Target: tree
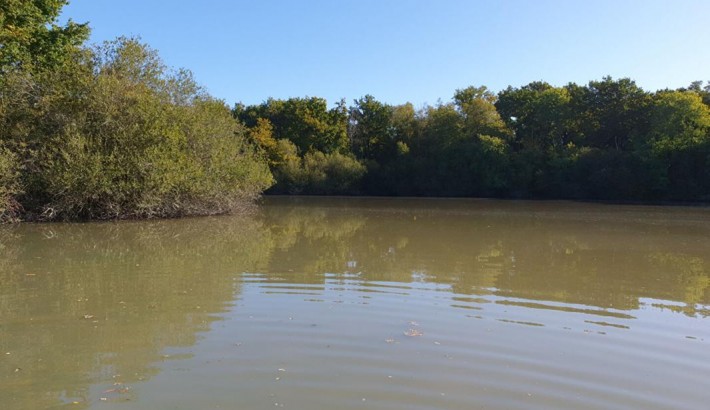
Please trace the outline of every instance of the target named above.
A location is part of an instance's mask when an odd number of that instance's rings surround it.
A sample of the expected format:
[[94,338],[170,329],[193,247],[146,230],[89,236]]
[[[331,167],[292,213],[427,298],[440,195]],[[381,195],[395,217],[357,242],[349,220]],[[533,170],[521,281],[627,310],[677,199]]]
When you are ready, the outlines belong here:
[[392,107],[391,120],[391,124],[395,140],[404,144],[409,145],[416,137],[419,131],[419,122],[416,111],[411,103],[406,103]]
[[350,107],[349,132],[352,149],[358,158],[382,162],[392,157],[395,152],[396,143],[391,122],[393,108],[378,101],[371,95],[367,95],[354,101],[354,106]]
[[696,93],[701,96],[703,101],[706,105],[710,106],[710,82],[707,82],[703,87],[703,81],[694,81],[686,88],[682,88],[678,91],[691,91]]
[[56,25],[57,19],[63,6],[67,4],[68,0],[5,0],[0,3],[0,73],[4,73],[11,69],[46,69],[55,67],[64,63],[75,50],[88,38],[89,29],[87,24],[78,24],[70,21],[64,26]]
[[502,116],[513,131],[515,145],[520,148],[546,151],[558,149],[570,142],[572,124],[570,116],[570,95],[566,89],[553,87],[546,83],[534,82],[520,88],[509,87],[505,90],[499,93],[496,105]]
[[252,143],[262,151],[266,157],[270,165],[278,164],[280,160],[278,153],[278,142],[273,136],[273,127],[269,120],[264,118],[259,118],[256,125],[248,130],[248,136]]
[[631,79],[625,78],[614,80],[610,77],[606,77],[599,81],[591,81],[586,87],[570,91],[572,108],[579,120],[578,125],[583,141],[582,145],[604,149],[610,149],[623,150],[627,148],[635,132],[646,120],[644,116],[645,110],[650,101],[650,95],[640,88]]
[[293,142],[303,154],[311,150],[316,150],[328,153],[333,152],[346,152],[348,148],[347,126],[348,122],[347,109],[342,101],[329,111],[325,98],[307,97],[305,98],[291,98],[287,100],[270,99],[259,105],[247,107],[237,104],[232,111],[233,115],[250,128],[256,126],[259,118],[268,119],[272,125],[274,138],[279,139],[287,139]]
[[710,107],[704,104],[700,96],[696,92],[665,91],[657,93],[650,108],[649,117],[651,119],[646,137],[646,142],[652,158],[659,162],[659,166],[664,172],[664,177],[659,183],[665,185],[670,199],[688,200],[695,198],[710,199]]
[[455,104],[463,118],[462,131],[464,135],[470,138],[475,138],[482,135],[501,137],[507,134],[506,126],[495,107],[496,98],[495,94],[491,93],[485,86],[479,87],[472,86],[467,88],[456,90],[453,99]]
[[650,108],[650,125],[648,133],[648,140],[655,152],[672,151],[680,151],[704,145],[710,141],[710,107],[704,105],[700,96],[693,92],[667,91],[669,92],[660,92],[656,95]]

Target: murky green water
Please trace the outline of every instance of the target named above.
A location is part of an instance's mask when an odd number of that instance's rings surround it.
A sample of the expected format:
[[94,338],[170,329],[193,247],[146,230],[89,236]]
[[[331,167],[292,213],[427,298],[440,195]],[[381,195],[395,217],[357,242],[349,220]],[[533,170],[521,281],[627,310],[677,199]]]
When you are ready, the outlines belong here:
[[149,222],[31,225],[0,228],[0,409],[273,409],[384,409],[553,408],[706,409],[710,398],[710,209],[701,209],[554,203],[453,200],[309,199],[270,198],[252,217],[221,217]]

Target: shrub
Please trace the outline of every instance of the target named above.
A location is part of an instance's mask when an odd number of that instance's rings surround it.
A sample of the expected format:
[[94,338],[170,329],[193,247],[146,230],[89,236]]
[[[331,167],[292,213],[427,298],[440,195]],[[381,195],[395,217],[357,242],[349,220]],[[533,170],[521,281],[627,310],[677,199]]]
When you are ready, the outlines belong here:
[[17,100],[3,118],[8,127],[1,140],[11,141],[28,165],[23,180],[27,189],[22,201],[30,216],[45,220],[171,217],[175,216],[214,214],[232,211],[252,200],[273,182],[267,165],[246,141],[244,128],[232,118],[230,111],[223,102],[210,97],[196,83],[189,72],[168,70],[154,51],[133,39],[122,38],[78,55],[71,73],[60,71],[34,76],[14,88],[21,91],[3,93]]
[[19,179],[19,165],[15,154],[8,149],[0,145],[0,223],[7,222],[12,222],[18,220],[21,208],[16,198],[20,192]]
[[366,171],[365,166],[353,157],[335,152],[327,154],[319,151],[310,151],[302,158],[285,162],[278,167],[276,173],[279,182],[274,191],[278,192],[295,194],[299,193],[306,194],[328,195],[337,194],[353,194],[359,192],[359,184]]

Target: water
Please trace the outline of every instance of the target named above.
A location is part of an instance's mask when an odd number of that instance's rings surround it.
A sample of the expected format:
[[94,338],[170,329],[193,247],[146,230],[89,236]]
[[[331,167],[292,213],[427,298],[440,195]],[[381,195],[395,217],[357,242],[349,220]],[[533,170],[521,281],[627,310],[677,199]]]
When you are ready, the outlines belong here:
[[710,396],[710,215],[707,208],[672,208],[568,203],[455,200],[268,198],[256,213],[247,217],[222,217],[146,222],[26,225],[0,228],[0,409],[16,409],[376,409],[551,408],[706,409]]

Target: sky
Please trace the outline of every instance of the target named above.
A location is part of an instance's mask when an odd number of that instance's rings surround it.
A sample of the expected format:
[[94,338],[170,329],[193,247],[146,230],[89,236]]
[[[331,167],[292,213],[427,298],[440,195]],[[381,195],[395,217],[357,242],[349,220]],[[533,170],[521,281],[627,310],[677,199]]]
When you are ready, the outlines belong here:
[[615,78],[629,77],[646,90],[683,87],[697,80],[710,80],[710,0],[374,0],[192,0],[71,0],[59,20],[87,21],[92,29],[91,42],[102,42],[122,35],[137,36],[157,50],[168,66],[190,69],[211,94],[231,103],[259,104],[269,98],[316,96],[326,98],[331,104],[343,98],[349,103],[367,94],[392,105],[411,101],[416,106],[450,100],[456,89],[484,85],[496,93],[510,85],[517,87],[540,80],[559,86],[572,82],[583,84],[609,75]]

